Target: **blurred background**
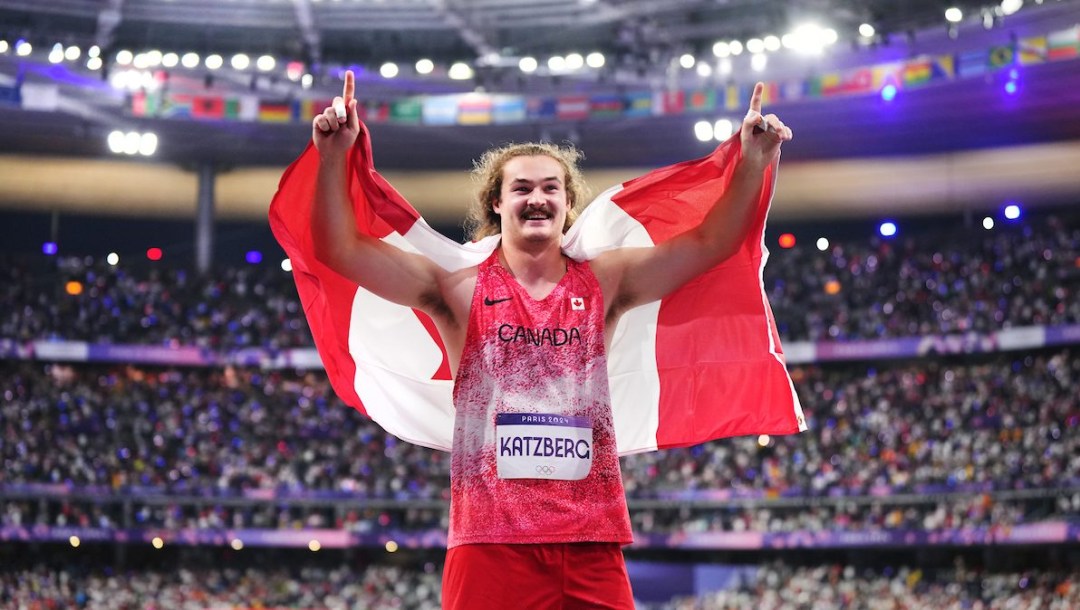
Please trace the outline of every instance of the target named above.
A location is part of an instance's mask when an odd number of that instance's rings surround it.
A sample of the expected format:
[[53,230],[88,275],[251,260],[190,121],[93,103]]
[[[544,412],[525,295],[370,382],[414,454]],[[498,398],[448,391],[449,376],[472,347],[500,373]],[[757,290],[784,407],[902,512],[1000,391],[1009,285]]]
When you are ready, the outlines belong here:
[[531,139],[574,143],[585,151],[584,173],[594,193],[657,167],[706,155],[738,127],[755,81],[766,83],[765,107],[791,125],[765,241],[772,254],[763,277],[810,430],[797,436],[738,438],[622,459],[635,543],[625,550],[639,607],[661,609],[768,608],[1080,608],[1080,179],[1080,1],[1001,1],[558,0],[546,3],[511,0],[0,0],[0,599],[0,606],[16,608],[437,608],[447,525],[448,456],[392,438],[334,396],[315,351],[284,254],[271,237],[265,215],[281,175],[310,139],[310,118],[339,93],[345,69],[356,71],[360,108],[372,134],[376,167],[444,234],[460,240],[472,164],[490,145]]

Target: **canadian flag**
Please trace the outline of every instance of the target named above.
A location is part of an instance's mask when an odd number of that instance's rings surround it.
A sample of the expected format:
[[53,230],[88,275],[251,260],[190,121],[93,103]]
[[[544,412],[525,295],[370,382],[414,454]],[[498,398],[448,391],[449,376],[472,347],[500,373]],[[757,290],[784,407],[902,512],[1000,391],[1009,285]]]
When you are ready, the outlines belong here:
[[571,309],[577,311],[581,311],[585,310],[585,302],[584,298],[580,297],[571,297],[570,300]]
[[[770,167],[759,199],[756,215],[736,254],[660,301],[626,312],[619,323],[607,358],[619,453],[623,455],[739,435],[796,433],[806,428],[798,398],[791,382],[761,276],[768,254],[763,242],[765,222],[774,188],[775,167]],[[432,321],[423,313],[382,300],[318,262],[313,254],[310,218],[319,158],[311,144],[285,172],[269,209],[271,230],[290,258],[300,298],[327,374],[338,396],[401,439],[431,448],[451,450],[453,425],[452,381],[445,349]],[[578,260],[591,259],[605,250],[626,246],[654,246],[699,223],[728,183],[741,147],[737,134],[705,157],[666,167],[606,190],[586,208],[564,238],[564,253]],[[479,264],[498,246],[498,235],[463,245],[440,235],[374,170],[367,128],[350,154],[349,187],[358,229],[408,251],[421,252],[448,270]]]

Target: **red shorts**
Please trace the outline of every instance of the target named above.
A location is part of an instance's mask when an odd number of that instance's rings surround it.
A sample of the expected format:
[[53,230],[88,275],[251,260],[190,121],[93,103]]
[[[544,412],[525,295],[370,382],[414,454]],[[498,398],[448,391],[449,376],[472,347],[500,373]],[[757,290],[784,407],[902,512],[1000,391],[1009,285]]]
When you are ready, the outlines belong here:
[[443,575],[442,602],[444,610],[518,609],[540,610],[547,609],[634,609],[630,584],[621,548],[618,543],[562,543],[558,544],[467,544],[448,549]]

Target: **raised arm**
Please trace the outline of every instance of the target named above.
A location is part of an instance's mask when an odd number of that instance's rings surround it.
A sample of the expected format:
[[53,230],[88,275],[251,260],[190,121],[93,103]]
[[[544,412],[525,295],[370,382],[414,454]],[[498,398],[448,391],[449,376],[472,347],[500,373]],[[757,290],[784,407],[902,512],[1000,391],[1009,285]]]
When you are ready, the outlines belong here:
[[765,168],[778,161],[781,143],[792,138],[792,131],[773,114],[763,116],[761,110],[762,84],[758,83],[753,92],[749,110],[741,126],[741,156],[736,165],[730,184],[698,226],[652,248],[627,248],[610,251],[596,258],[592,264],[605,289],[609,317],[617,317],[627,309],[660,299],[685,283],[721,262],[735,253],[750,222],[763,185]]
[[434,313],[441,308],[440,284],[442,269],[425,257],[404,251],[357,231],[355,218],[348,192],[348,153],[361,132],[354,96],[355,84],[353,72],[347,71],[345,79],[343,95],[334,99],[333,105],[313,119],[312,137],[320,158],[312,220],[315,256],[319,261],[368,290],[390,301]]

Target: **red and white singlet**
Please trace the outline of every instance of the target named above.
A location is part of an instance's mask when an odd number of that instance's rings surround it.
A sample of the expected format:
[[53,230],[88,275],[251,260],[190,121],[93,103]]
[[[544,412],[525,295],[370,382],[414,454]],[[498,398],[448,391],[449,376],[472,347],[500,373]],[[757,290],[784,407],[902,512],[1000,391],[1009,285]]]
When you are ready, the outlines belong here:
[[475,543],[524,544],[586,542],[631,543],[632,537],[616,449],[604,346],[604,305],[598,282],[587,263],[568,260],[567,272],[547,298],[535,301],[499,262],[498,249],[479,266],[466,339],[454,389],[455,420],[451,472],[451,503],[448,547]]

